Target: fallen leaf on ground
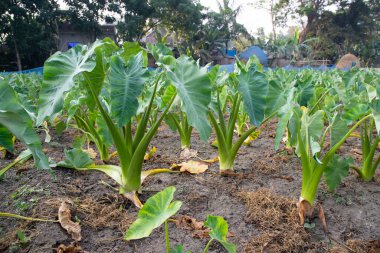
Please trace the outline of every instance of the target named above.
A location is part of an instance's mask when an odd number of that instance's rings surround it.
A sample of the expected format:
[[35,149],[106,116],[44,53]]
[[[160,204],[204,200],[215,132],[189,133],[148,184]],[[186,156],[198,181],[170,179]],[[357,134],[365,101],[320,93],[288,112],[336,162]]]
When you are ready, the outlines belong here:
[[200,160],[203,162],[210,163],[214,163],[219,161],[219,157],[214,157],[216,158],[207,159],[203,160],[203,159]]
[[83,151],[86,152],[89,156],[91,159],[95,159],[97,155],[96,151],[94,149],[90,148],[86,149]]
[[85,251],[83,251],[81,247],[75,243],[73,244],[68,245],[70,246],[63,245],[65,244],[60,244],[57,249],[57,253],[88,253]]
[[254,131],[250,136],[248,136],[244,142],[244,145],[249,146],[251,142],[257,139],[261,132],[259,129],[258,131]]
[[192,158],[197,157],[197,155],[198,151],[193,149],[186,148],[182,150],[180,154],[180,159],[186,160]]
[[75,241],[80,241],[81,239],[81,228],[79,224],[72,221],[71,218],[71,212],[66,202],[62,202],[59,208],[58,213],[58,218],[59,222],[64,229],[70,234]]
[[150,151],[145,154],[144,157],[144,161],[146,161],[150,159],[152,157],[153,157],[156,152],[157,151],[155,146],[153,146]]
[[187,171],[188,172],[192,174],[199,174],[204,172],[208,169],[208,165],[204,163],[197,161],[190,160],[190,161],[179,164],[180,166],[180,171],[183,172]]
[[179,228],[185,229],[188,230],[200,230],[205,229],[204,224],[204,222],[197,221],[195,218],[185,215],[181,215],[175,222],[176,226]]
[[291,176],[281,175],[282,176],[278,176],[278,178],[287,180],[287,181],[291,182],[295,179]]
[[352,151],[350,152],[356,153],[354,154],[362,155],[362,150],[356,148],[354,148],[350,150]]
[[319,210],[319,218],[322,222],[323,228],[325,235],[328,235],[329,234],[326,220],[324,213],[324,212],[323,208],[321,204],[318,204]]

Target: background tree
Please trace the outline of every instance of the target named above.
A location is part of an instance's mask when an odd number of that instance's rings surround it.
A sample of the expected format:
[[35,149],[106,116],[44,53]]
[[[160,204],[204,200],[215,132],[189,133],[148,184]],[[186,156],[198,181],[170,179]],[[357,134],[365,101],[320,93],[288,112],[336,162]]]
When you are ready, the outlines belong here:
[[320,39],[314,45],[315,58],[329,58],[335,61],[342,55],[348,53],[352,53],[360,57],[365,64],[375,63],[380,54],[379,19],[379,7],[380,3],[375,1],[370,1],[356,0],[351,2],[346,1],[342,1],[336,12],[328,11],[324,11],[319,19],[315,22],[315,26],[313,30],[309,31],[309,36],[316,36]]
[[292,19],[298,21],[302,26],[302,30],[299,37],[299,43],[301,43],[305,40],[307,35],[309,31],[313,29],[317,20],[326,7],[328,7],[337,3],[337,1],[333,0],[279,0],[275,6],[276,11],[278,12],[277,21],[280,24],[285,25]]
[[9,66],[1,66],[10,69],[15,69],[16,66],[19,71],[20,69],[41,66],[44,61],[55,49],[57,44],[56,21],[56,17],[58,6],[56,1],[52,0],[4,0],[0,2],[0,35],[1,45],[0,58],[4,64]]
[[202,14],[203,6],[197,2],[190,0],[173,1],[171,0],[140,0],[136,1],[126,0],[119,1],[121,13],[123,13],[121,20],[117,23],[118,34],[119,38],[124,41],[139,40],[147,33],[153,29],[161,27],[172,33],[175,32],[177,36],[185,40],[189,40],[198,30],[198,28],[202,23]]

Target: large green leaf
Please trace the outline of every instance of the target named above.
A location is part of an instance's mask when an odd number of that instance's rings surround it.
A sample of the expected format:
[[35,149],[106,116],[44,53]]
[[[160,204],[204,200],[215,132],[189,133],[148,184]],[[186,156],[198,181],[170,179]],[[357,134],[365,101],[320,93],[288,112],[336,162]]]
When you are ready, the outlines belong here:
[[143,57],[144,67],[147,67],[148,61],[148,56],[146,51],[142,48],[138,42],[124,42],[123,46],[123,50],[120,55],[123,57],[126,62],[132,57],[136,55],[141,52]]
[[124,184],[122,182],[121,167],[114,165],[98,165],[92,164],[87,167],[77,168],[73,168],[80,171],[99,171],[104,173],[107,175],[120,185]]
[[185,56],[182,56],[177,59],[176,66],[174,71],[168,71],[168,76],[177,90],[178,95],[182,101],[183,109],[188,118],[189,124],[197,129],[202,140],[207,141],[208,138],[211,132],[211,127],[208,121],[207,115],[208,113],[208,106],[211,101],[211,86],[209,77],[208,77],[206,68],[200,68],[193,59]]
[[379,136],[380,133],[380,100],[378,99],[371,101],[370,106],[374,118],[376,129]]
[[93,164],[94,164],[88,153],[84,152],[82,149],[78,148],[73,148],[75,149],[68,150],[64,150],[65,156],[65,160],[58,163],[57,165],[61,167],[70,168],[76,168],[74,169],[81,168],[85,168]]
[[343,115],[342,114],[343,119],[347,120],[349,124],[361,118],[362,117],[367,114],[369,108],[367,103],[362,103],[357,101],[353,101],[344,106]]
[[301,135],[304,141],[304,143],[308,143],[310,145],[312,153],[313,156],[320,151],[320,147],[318,142],[320,137],[321,136],[324,125],[324,112],[323,110],[319,110],[310,116],[309,114],[308,116],[308,111],[306,108],[303,110],[303,114],[301,120]]
[[147,237],[151,234],[153,230],[163,224],[166,220],[178,212],[183,202],[177,201],[172,202],[175,190],[175,187],[171,186],[149,198],[140,210],[136,221],[132,223],[127,232],[125,236],[125,240],[133,240],[142,238]]
[[278,125],[276,130],[275,145],[275,146],[276,151],[279,147],[279,145],[286,129],[289,121],[293,114],[293,112],[294,100],[293,102],[295,88],[292,88],[289,92],[288,94],[286,103],[279,109],[278,114]]
[[328,187],[331,191],[335,189],[341,183],[342,179],[346,177],[347,176],[350,165],[353,161],[352,157],[346,158],[341,158],[337,155],[334,155],[334,156],[330,161],[327,166],[324,172],[325,180]]
[[34,158],[35,163],[38,168],[50,169],[47,157],[45,155],[42,150],[42,146],[39,137],[35,132],[32,126],[32,121],[28,114],[20,104],[15,93],[12,88],[8,85],[6,81],[2,80],[0,83],[0,95],[1,99],[0,108],[0,124],[9,130],[14,135],[25,144],[32,153]]
[[130,58],[126,65],[120,56],[113,56],[111,62],[111,69],[109,77],[111,90],[111,111],[119,126],[123,126],[127,124],[136,113],[138,108],[138,97],[141,93],[144,87],[144,84],[147,79],[148,72],[143,66],[143,59],[141,51],[139,54]]
[[228,225],[226,221],[225,221],[223,217],[217,216],[208,215],[207,219],[204,224],[206,227],[210,228],[210,232],[209,234],[211,238],[216,240],[221,243],[226,250],[230,253],[235,253],[236,251],[236,247],[234,244],[227,241],[228,229]]
[[308,103],[313,96],[315,91],[314,88],[314,84],[312,81],[312,76],[308,76],[305,80],[300,79],[302,78],[297,79],[297,85],[296,83],[299,103],[302,106],[306,106],[309,104]]
[[266,75],[257,71],[253,64],[247,71],[241,68],[241,72],[237,77],[239,82],[238,89],[242,97],[244,104],[244,108],[250,118],[250,121],[253,125],[258,126],[260,125],[264,118],[265,111],[266,107],[266,100],[269,86],[268,81]]
[[290,89],[281,85],[279,81],[274,80],[270,80],[268,84],[269,85],[268,92],[266,99],[266,102],[265,115],[269,116],[270,115],[284,105],[287,101],[287,99],[289,95]]
[[343,120],[340,115],[336,115],[333,120],[330,132],[330,147],[332,147],[340,141],[345,135],[349,130],[347,124],[346,125],[346,121]]
[[94,42],[89,49],[87,46],[79,45],[65,52],[58,52],[51,56],[44,64],[44,77],[39,100],[39,111],[37,119],[37,125],[40,125],[46,117],[51,117],[62,109],[66,93],[74,86],[74,78],[80,73],[86,71],[91,72],[96,65],[93,58],[94,50],[102,44],[101,40]]
[[2,147],[9,151],[9,152],[13,153],[14,151],[13,134],[6,128],[4,126],[0,124],[0,147]]

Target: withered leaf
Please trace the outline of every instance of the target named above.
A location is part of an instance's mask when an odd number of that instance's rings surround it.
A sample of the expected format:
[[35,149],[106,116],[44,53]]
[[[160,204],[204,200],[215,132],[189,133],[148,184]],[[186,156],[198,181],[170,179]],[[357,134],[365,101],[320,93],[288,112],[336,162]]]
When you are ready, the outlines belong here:
[[70,246],[63,245],[65,244],[60,244],[57,249],[56,252],[59,253],[87,253],[87,252],[83,250],[80,246],[75,243],[73,244],[68,245]]
[[188,230],[200,230],[205,229],[204,224],[203,222],[198,221],[194,218],[186,215],[183,215],[176,219],[175,223],[178,228],[180,228]]
[[199,174],[204,172],[208,169],[208,165],[204,163],[197,161],[189,160],[191,161],[181,163],[180,166],[181,166],[180,169],[181,172],[185,172],[186,171],[192,174]]
[[59,222],[64,229],[70,234],[75,241],[80,241],[81,239],[81,228],[79,224],[72,221],[71,218],[71,212],[66,202],[62,202],[59,208],[58,213],[58,218]]

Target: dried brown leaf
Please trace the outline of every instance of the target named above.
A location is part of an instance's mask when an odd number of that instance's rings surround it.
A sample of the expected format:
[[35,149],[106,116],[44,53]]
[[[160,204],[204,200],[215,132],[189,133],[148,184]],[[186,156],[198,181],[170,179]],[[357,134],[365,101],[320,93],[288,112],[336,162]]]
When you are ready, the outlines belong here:
[[181,172],[185,172],[186,171],[192,174],[199,174],[204,172],[208,169],[208,165],[204,163],[197,161],[189,160],[191,161],[181,163],[180,166],[181,166],[180,169]]
[[139,199],[136,191],[132,191],[134,192],[128,192],[123,194],[123,196],[132,202],[137,208],[141,209],[143,205]]
[[325,234],[328,235],[328,229],[326,220],[324,212],[322,205],[319,204],[318,206],[319,208],[319,218],[322,222],[323,228]]
[[300,220],[301,225],[303,225],[305,222],[305,218],[307,217],[311,217],[313,213],[313,208],[310,203],[306,200],[302,198],[301,197],[299,201],[297,204]]
[[91,159],[95,159],[97,155],[96,151],[94,149],[90,148],[86,149],[83,151],[88,154]]
[[66,202],[62,202],[59,208],[58,213],[58,218],[59,222],[64,229],[70,234],[75,241],[80,241],[81,239],[81,228],[79,224],[72,221],[71,218],[71,212]]
[[86,253],[80,246],[75,243],[73,244],[68,245],[70,246],[63,245],[65,244],[60,244],[56,250],[57,253]]
[[175,222],[176,226],[179,228],[185,229],[188,230],[200,230],[205,229],[204,224],[203,222],[198,221],[194,218],[186,215],[181,215]]

